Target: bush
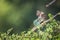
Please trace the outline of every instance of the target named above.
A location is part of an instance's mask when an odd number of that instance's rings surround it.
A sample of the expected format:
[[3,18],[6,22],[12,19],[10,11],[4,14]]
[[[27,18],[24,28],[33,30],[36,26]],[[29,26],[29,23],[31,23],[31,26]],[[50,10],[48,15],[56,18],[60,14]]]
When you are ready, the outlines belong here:
[[[0,33],[0,40],[60,40],[60,24],[59,21],[56,21],[55,19],[52,20],[52,19],[48,23],[46,23],[46,25],[44,25],[44,27],[41,27],[36,32],[33,32],[31,33],[31,31],[28,31],[27,33],[25,31],[20,34],[17,33],[17,34],[12,34],[12,35],[9,35],[10,32],[12,31],[13,28],[10,29],[6,33]],[[49,18],[52,18],[53,15],[50,14],[48,14]],[[44,30],[41,30],[41,29],[45,28]],[[30,34],[29,33],[30,33]],[[26,34],[26,35],[25,35]]]

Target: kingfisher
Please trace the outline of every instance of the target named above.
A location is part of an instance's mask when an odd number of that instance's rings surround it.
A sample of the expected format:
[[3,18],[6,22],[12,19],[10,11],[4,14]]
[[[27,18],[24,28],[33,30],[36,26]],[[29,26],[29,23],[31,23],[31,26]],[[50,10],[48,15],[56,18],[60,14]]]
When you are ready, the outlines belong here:
[[33,21],[34,26],[38,26],[39,25],[45,20],[46,16],[44,12],[42,11],[37,10],[36,16],[39,17]]

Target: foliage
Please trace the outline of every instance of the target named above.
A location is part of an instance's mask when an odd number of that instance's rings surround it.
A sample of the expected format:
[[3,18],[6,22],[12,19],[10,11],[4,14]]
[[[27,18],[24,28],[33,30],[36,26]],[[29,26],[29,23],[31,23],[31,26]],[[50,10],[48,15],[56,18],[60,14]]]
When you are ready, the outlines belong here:
[[[25,31],[20,34],[16,33],[18,34],[13,34],[9,35],[9,34],[13,29],[14,28],[9,29],[6,33],[0,33],[0,40],[60,40],[60,24],[58,20],[57,22],[54,18],[53,20],[49,20],[51,21],[49,22],[43,27],[42,26],[40,30],[39,28],[36,32],[32,32],[31,34],[26,33],[28,34],[26,35],[25,36],[26,32],[27,31]],[[53,15],[49,14],[48,13],[49,18],[52,18]],[[29,30],[28,32],[30,32]],[[43,29],[44,28],[46,29]],[[39,30],[39,31],[38,32],[38,30]]]

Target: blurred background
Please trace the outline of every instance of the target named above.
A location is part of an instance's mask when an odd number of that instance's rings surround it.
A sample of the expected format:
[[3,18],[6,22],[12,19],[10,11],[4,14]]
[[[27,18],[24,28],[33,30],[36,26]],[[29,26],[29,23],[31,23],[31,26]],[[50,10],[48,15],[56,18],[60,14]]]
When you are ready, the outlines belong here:
[[[35,15],[37,10],[40,10],[46,13],[46,14],[50,13],[54,15],[59,12],[60,12],[60,0],[58,0],[51,5],[47,8],[44,6],[53,0],[0,0],[0,32],[6,32],[9,28],[13,28],[13,31],[10,33],[19,33],[23,31],[27,31],[30,27],[35,19],[37,18],[36,15]],[[60,19],[59,15],[56,19],[56,20],[60,20],[59,17]]]

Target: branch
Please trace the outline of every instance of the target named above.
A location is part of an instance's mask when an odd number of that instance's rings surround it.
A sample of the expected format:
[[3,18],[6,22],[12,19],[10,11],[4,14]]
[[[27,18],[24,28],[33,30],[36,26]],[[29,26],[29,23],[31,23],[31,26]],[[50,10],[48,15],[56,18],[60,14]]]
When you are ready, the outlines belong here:
[[48,7],[53,4],[56,0],[54,0],[52,1],[45,6]]

